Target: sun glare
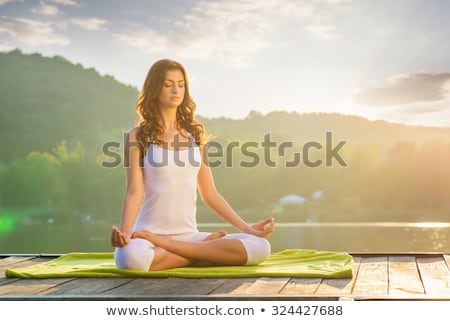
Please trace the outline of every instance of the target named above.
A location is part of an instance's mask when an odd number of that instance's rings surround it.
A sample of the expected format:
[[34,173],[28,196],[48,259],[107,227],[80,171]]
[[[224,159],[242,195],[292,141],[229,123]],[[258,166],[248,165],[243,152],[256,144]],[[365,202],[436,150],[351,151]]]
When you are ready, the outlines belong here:
[[418,223],[414,223],[412,224],[416,227],[423,228],[446,228],[450,227],[450,223],[448,222],[416,222]]

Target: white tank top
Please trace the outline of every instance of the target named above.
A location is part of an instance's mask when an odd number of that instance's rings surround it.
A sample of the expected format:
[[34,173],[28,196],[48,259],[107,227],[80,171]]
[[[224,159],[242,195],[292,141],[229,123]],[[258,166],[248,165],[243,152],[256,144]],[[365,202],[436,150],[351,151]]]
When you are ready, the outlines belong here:
[[177,151],[163,148],[155,144],[151,144],[144,159],[143,165],[144,181],[144,198],[134,227],[134,231],[147,230],[157,234],[175,234],[194,233],[198,232],[196,221],[197,177],[201,163],[201,157],[199,148],[194,141],[193,137],[189,135],[191,142],[191,148]]

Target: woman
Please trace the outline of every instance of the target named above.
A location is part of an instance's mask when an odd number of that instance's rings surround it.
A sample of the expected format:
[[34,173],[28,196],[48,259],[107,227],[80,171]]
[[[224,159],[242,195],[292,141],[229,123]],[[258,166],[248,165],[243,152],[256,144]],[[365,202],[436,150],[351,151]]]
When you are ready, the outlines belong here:
[[[216,189],[208,163],[203,126],[194,120],[195,103],[190,96],[187,75],[183,66],[172,60],[164,59],[158,61],[150,68],[137,102],[136,109],[140,117],[140,126],[130,129],[124,155],[127,159],[127,184],[123,203],[121,224],[119,228],[112,226],[111,243],[115,248],[115,261],[118,268],[149,271],[161,270],[185,266],[224,265],[257,265],[270,255],[270,245],[266,238],[272,233],[275,224],[272,217],[251,226],[241,219]],[[199,232],[196,223],[196,209],[197,189],[203,202],[211,209],[241,232],[230,234],[222,231],[214,233]]]

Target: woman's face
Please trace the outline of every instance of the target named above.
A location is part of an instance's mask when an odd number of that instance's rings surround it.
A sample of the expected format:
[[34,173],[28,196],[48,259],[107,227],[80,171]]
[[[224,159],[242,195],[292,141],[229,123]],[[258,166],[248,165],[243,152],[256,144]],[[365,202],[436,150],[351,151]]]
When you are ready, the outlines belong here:
[[177,69],[169,70],[166,72],[164,82],[158,97],[161,108],[169,108],[178,107],[182,102],[184,97],[185,91],[185,81],[182,72]]

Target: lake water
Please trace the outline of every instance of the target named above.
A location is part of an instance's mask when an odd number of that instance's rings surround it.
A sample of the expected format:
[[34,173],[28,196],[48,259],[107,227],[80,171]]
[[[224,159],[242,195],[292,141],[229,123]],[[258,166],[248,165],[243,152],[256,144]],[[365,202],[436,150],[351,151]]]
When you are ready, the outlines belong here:
[[[354,253],[370,253],[441,252],[450,253],[450,222],[440,223],[407,223],[376,222],[372,223],[277,223],[276,228],[270,239],[273,253],[284,249],[293,248],[338,251]],[[96,252],[113,251],[109,244],[111,224],[90,222],[75,225],[46,222],[46,223],[17,226],[14,231],[0,232],[0,254],[60,254],[70,252]],[[215,231],[223,229],[234,232],[227,224],[199,224],[199,229],[203,231]]]

